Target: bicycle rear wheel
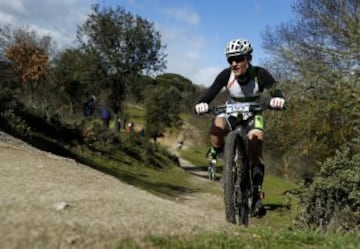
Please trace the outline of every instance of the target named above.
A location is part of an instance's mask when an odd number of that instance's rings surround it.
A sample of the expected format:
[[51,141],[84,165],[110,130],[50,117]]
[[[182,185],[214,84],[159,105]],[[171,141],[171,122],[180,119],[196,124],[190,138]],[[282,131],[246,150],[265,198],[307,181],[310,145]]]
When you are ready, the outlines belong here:
[[246,146],[240,134],[236,132],[230,132],[227,136],[225,144],[225,157],[223,173],[224,183],[224,199],[226,220],[231,223],[241,225],[248,225],[249,217],[248,195],[249,187],[246,157]]

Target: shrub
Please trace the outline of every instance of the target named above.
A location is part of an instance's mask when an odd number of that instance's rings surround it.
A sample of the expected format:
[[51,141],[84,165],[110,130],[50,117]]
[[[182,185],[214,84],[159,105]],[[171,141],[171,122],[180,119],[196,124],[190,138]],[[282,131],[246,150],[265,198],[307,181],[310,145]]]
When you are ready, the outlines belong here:
[[322,164],[320,172],[311,185],[307,187],[303,186],[301,195],[300,195],[302,210],[297,219],[298,226],[306,226],[318,228],[324,230],[358,230],[360,223],[360,177],[359,173],[360,167],[360,154],[352,154],[348,148],[343,148],[332,157],[328,159]]
[[94,128],[92,127],[86,127],[82,129],[82,136],[84,141],[88,144],[92,144],[97,141],[96,135],[94,131]]
[[2,112],[0,114],[3,119],[6,120],[6,124],[8,127],[8,128],[22,137],[29,137],[32,135],[32,131],[30,126],[20,117],[15,114],[14,110],[10,109]]

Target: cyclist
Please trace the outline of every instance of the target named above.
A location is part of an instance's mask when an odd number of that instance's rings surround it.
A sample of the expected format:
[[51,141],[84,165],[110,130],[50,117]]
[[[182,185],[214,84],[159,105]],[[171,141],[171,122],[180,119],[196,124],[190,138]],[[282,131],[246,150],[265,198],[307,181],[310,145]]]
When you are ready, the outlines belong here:
[[215,180],[216,171],[215,167],[216,167],[217,156],[218,157],[216,150],[215,151],[214,147],[210,146],[205,155],[205,157],[209,162],[208,170],[209,174],[209,178],[212,180]]
[[[285,100],[281,90],[276,88],[277,83],[271,74],[263,68],[258,66],[254,66],[251,64],[253,48],[249,40],[243,39],[236,39],[228,42],[225,51],[225,53],[229,66],[221,71],[217,76],[214,81],[205,94],[195,105],[195,112],[199,114],[208,112],[209,104],[224,87],[227,91],[229,103],[238,102],[254,102],[259,101],[261,97],[267,90],[271,96],[270,103],[271,108],[283,109]],[[264,134],[264,121],[263,116],[259,113],[249,125],[248,137],[249,141],[249,152],[250,162],[253,167],[253,175],[254,189],[257,189],[256,197],[257,195],[260,202],[261,188],[264,176],[264,166],[262,156],[262,145]],[[214,118],[213,124],[210,129],[210,141],[217,153],[222,153],[224,142],[224,138],[231,129],[231,122],[228,123],[225,118],[225,114],[221,114]]]
[[213,159],[217,159],[217,153],[214,147],[212,146],[210,146],[207,151],[205,155],[205,158],[209,160]]
[[177,151],[181,150],[181,149],[183,146],[184,142],[182,140],[178,140],[176,145],[176,149]]

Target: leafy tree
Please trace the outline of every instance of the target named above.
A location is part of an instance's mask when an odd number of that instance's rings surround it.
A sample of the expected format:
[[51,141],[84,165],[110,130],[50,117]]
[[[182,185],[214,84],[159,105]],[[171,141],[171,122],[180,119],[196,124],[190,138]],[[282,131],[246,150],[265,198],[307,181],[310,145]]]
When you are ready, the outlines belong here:
[[20,88],[18,82],[17,84],[18,81],[14,73],[11,69],[11,61],[4,56],[5,55],[0,54],[0,80],[1,84],[0,99],[0,108],[1,110],[6,109],[6,107],[7,103],[15,99],[16,97],[19,93]]
[[[11,29],[11,25],[9,25],[0,30],[1,35],[0,42],[0,48],[11,61],[13,70],[18,76],[24,87],[28,90],[31,96],[33,88],[38,87],[40,83],[43,83],[49,71],[49,58],[52,48],[51,37],[47,36],[39,37],[36,32],[28,29]],[[44,90],[40,88],[37,90]]]
[[129,90],[127,98],[139,103],[144,103],[144,100],[147,94],[147,89],[150,87],[154,87],[156,86],[156,82],[153,77],[146,75],[142,75],[144,76],[138,76],[136,77],[136,81],[129,85],[131,89]]
[[182,76],[177,74],[166,73],[164,74],[158,75],[155,79],[156,82],[160,85],[169,88],[174,87],[179,91],[181,95],[181,99],[186,100],[182,102],[178,102],[183,111],[188,111],[192,110],[193,106],[193,101],[188,101],[195,99],[195,95],[196,89],[190,80]]
[[134,16],[129,12],[119,6],[115,9],[109,8],[100,9],[100,5],[96,4],[92,6],[92,11],[83,25],[78,29],[77,38],[81,45],[81,49],[86,53],[92,55],[93,60],[89,61],[95,66],[95,71],[94,80],[103,87],[110,89],[111,96],[110,96],[113,109],[116,112],[121,109],[121,104],[125,97],[127,88],[138,90],[137,76],[143,73],[150,73],[160,71],[165,68],[165,59],[166,55],[162,52],[163,47],[161,43],[160,34],[154,28],[154,24],[140,17]]
[[298,165],[298,169],[303,170],[312,169],[309,177],[313,176],[319,169],[320,163],[333,154],[343,144],[351,145],[353,149],[360,148],[354,144],[354,138],[359,136],[358,132],[360,108],[357,104],[360,92],[358,82],[359,82],[360,32],[359,16],[360,2],[356,0],[297,0],[293,6],[293,10],[298,16],[295,22],[284,24],[268,30],[263,35],[265,48],[274,55],[274,65],[278,65],[276,71],[287,84],[288,107],[286,113],[286,118],[269,127],[269,136],[283,139],[284,147],[278,146],[271,146],[277,155],[288,155],[287,148],[291,148],[291,154],[300,156],[303,163]]
[[54,76],[56,82],[58,86],[63,86],[67,84],[72,81],[77,81],[84,82],[89,81],[90,76],[86,75],[87,71],[88,70],[84,69],[90,67],[87,64],[86,54],[79,49],[69,48],[64,50],[57,54],[53,61],[53,65],[52,72]]
[[146,110],[145,117],[145,135],[150,138],[151,138],[156,142],[158,137],[161,137],[166,130],[166,128],[175,127],[179,126],[181,123],[180,112],[181,108],[180,107],[179,102],[181,102],[181,95],[179,91],[174,87],[167,88],[163,86],[150,89],[148,89],[148,94],[145,101]]
[[55,82],[60,92],[63,93],[67,105],[70,105],[73,113],[76,111],[82,110],[82,105],[90,95],[100,96],[102,92],[106,91],[106,89],[102,88],[96,79],[102,77],[97,72],[97,64],[93,55],[89,53],[85,53],[83,50],[76,48],[68,48],[57,54],[53,61],[52,74]]
[[[268,130],[284,143],[284,147],[271,145],[276,155],[282,155],[283,160],[294,170],[294,163],[298,166],[297,170],[303,177],[307,174],[311,181],[307,182],[301,190],[301,213],[296,221],[298,225],[327,230],[350,230],[359,228],[359,180],[358,176],[360,148],[359,137],[359,123],[360,107],[358,103],[360,98],[359,76],[360,38],[360,2],[356,0],[298,0],[293,7],[299,18],[295,24],[284,24],[273,30],[268,30],[264,36],[265,45],[275,56],[275,60],[278,65],[285,65],[280,75],[286,75],[285,69],[291,72],[285,83],[292,83],[288,88],[289,103],[285,118],[278,121]],[[300,157],[301,163],[296,162]]]

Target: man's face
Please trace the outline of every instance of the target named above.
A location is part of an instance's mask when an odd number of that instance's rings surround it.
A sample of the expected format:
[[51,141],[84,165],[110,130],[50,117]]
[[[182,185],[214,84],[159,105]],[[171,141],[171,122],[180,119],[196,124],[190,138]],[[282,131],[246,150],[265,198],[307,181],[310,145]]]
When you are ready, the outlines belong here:
[[228,62],[230,65],[233,72],[237,77],[242,75],[245,74],[246,70],[247,70],[249,61],[248,60],[245,56],[241,55],[237,55],[239,56],[233,56],[228,58]]

